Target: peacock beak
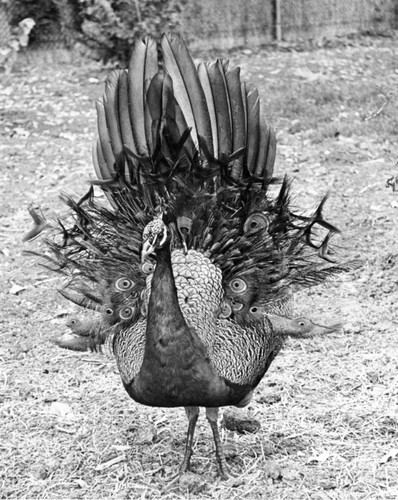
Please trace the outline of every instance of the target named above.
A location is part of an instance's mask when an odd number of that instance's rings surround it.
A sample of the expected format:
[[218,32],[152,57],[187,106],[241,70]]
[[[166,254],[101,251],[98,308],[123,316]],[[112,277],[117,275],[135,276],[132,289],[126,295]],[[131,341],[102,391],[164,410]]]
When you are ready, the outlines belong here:
[[340,331],[343,327],[343,323],[338,323],[326,326],[327,325],[320,325],[312,322],[313,326],[313,328],[311,332],[311,336],[315,336],[330,333],[334,333]]

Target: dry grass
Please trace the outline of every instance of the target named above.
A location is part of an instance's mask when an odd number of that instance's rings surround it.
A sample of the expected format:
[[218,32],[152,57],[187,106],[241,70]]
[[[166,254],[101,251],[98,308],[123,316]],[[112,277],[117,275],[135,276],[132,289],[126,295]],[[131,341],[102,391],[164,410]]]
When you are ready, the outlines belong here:
[[[91,174],[90,143],[95,131],[94,97],[100,95],[105,71],[94,64],[80,61],[38,65],[39,57],[0,83],[1,183],[1,254],[0,420],[0,498],[161,498],[388,499],[398,498],[398,358],[397,335],[398,313],[397,195],[385,188],[386,179],[396,174],[398,120],[397,99],[393,97],[381,114],[366,122],[362,119],[378,109],[384,100],[378,86],[391,93],[397,90],[398,70],[396,40],[365,40],[353,46],[298,53],[261,50],[252,54],[233,53],[229,56],[259,87],[271,120],[279,132],[278,172],[294,175],[297,204],[308,206],[330,188],[329,217],[348,232],[352,255],[362,254],[366,265],[354,275],[298,295],[297,311],[324,322],[345,321],[344,331],[324,338],[289,343],[259,387],[249,411],[263,423],[259,434],[236,437],[233,447],[229,436],[223,435],[229,454],[229,467],[235,476],[224,483],[218,479],[211,435],[204,418],[200,419],[194,447],[193,472],[180,481],[175,476],[183,453],[186,425],[183,410],[147,408],[132,402],[123,389],[112,361],[100,356],[60,351],[49,340],[65,329],[65,316],[75,310],[54,293],[59,281],[22,254],[20,239],[30,224],[26,208],[30,203],[40,203],[47,214],[63,210],[57,198],[60,189],[83,193],[83,181]],[[26,288],[17,294],[9,293],[13,284]]]

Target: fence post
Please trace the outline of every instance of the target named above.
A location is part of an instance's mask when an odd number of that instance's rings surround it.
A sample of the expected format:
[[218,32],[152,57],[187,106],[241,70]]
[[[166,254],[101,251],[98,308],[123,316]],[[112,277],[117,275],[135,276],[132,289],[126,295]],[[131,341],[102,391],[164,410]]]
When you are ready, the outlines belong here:
[[281,42],[282,40],[281,16],[281,0],[274,0],[274,11],[275,15],[274,16],[275,28],[274,30],[275,36],[277,43]]

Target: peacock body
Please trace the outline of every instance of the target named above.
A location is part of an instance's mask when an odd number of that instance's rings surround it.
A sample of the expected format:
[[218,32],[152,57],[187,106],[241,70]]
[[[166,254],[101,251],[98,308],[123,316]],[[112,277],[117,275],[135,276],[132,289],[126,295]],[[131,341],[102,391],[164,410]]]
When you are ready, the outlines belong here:
[[222,475],[227,473],[217,428],[217,408],[226,405],[244,406],[283,345],[286,335],[296,332],[291,324],[286,325],[292,315],[293,289],[320,283],[329,276],[349,269],[350,265],[333,263],[329,239],[337,230],[322,217],[323,199],[312,215],[305,217],[294,213],[290,207],[289,180],[283,178],[277,195],[271,197],[269,187],[279,181],[273,177],[276,142],[274,133],[263,118],[257,89],[240,80],[239,68],[231,69],[222,61],[194,64],[182,40],[177,36],[163,36],[159,44],[150,38],[135,43],[128,71],[120,70],[112,72],[107,81],[103,100],[98,103],[98,139],[94,147],[94,163],[99,185],[109,200],[107,205],[96,197],[93,189],[79,201],[65,198],[73,214],[73,222],[60,221],[60,233],[48,243],[57,269],[70,277],[68,287],[61,293],[74,302],[99,312],[102,318],[96,328],[97,342],[111,345],[125,389],[135,401],[149,406],[186,407],[189,422],[187,445],[182,470],[188,470],[194,429],[200,406],[206,407]]

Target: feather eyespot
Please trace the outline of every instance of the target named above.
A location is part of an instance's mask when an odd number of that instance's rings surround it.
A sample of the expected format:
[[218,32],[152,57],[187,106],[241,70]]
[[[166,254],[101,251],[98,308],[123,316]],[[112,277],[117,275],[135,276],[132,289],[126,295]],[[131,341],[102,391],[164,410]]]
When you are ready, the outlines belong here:
[[154,263],[153,263],[149,261],[146,261],[142,264],[141,268],[143,273],[146,274],[151,274],[154,270],[155,266]]
[[190,233],[192,225],[192,221],[193,220],[188,217],[184,216],[181,216],[177,218],[177,225],[178,229],[182,235],[186,235]]
[[230,282],[229,285],[230,289],[234,292],[240,294],[246,292],[247,288],[247,283],[241,278],[236,278]]
[[243,304],[232,299],[231,302],[231,306],[233,311],[237,312],[241,310],[243,308]]
[[267,230],[269,226],[269,221],[267,217],[261,213],[255,213],[250,215],[245,222],[244,227],[244,233],[247,235],[251,235],[263,230]]
[[115,288],[119,291],[126,291],[130,289],[134,286],[134,282],[128,278],[119,278],[115,283]]
[[114,314],[114,310],[111,308],[106,308],[105,313],[108,316],[112,316]]
[[128,307],[125,307],[119,311],[119,315],[122,320],[127,320],[132,318],[134,311],[132,308],[127,306]]
[[225,319],[231,316],[232,312],[232,309],[228,302],[223,302],[221,306],[221,308],[218,317],[222,319]]
[[254,314],[258,312],[258,307],[256,306],[254,306],[250,308],[250,312]]

